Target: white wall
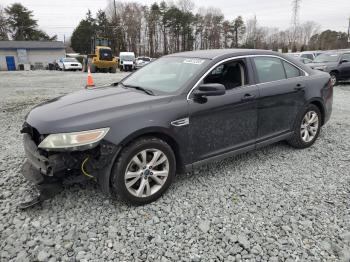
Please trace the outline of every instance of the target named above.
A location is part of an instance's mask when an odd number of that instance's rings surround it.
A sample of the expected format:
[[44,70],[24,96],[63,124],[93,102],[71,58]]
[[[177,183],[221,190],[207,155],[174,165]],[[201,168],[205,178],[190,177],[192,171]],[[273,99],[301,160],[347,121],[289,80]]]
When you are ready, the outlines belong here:
[[[29,63],[33,65],[37,62],[42,63],[43,63],[44,68],[48,63],[52,63],[55,60],[62,57],[65,57],[65,50],[35,50],[27,49],[27,55]],[[18,69],[18,57],[17,50],[0,50],[0,70],[3,71],[7,71],[6,56],[14,56],[17,69]]]
[[44,67],[49,63],[51,63],[55,60],[62,57],[65,57],[65,50],[27,50],[27,55],[29,63],[33,65],[37,62],[43,63]]

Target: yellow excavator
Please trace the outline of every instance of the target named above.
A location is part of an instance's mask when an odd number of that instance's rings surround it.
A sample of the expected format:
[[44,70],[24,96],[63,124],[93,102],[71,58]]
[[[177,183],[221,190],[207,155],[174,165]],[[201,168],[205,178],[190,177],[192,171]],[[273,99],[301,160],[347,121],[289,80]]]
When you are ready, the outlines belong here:
[[91,54],[84,57],[83,62],[83,72],[87,72],[89,66],[91,73],[100,72],[105,72],[116,73],[118,65],[118,59],[112,55],[112,51],[110,47],[111,43],[109,39],[100,37],[93,37],[91,40]]

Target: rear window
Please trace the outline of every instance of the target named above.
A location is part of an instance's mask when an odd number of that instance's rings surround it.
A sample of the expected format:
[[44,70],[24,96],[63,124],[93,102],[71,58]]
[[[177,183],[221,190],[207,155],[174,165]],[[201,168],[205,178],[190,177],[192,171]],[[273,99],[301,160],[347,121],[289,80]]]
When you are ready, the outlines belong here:
[[141,60],[146,62],[150,62],[151,61],[150,58],[146,57],[139,57],[138,60]]
[[283,61],[283,63],[287,77],[287,78],[291,78],[301,76],[301,72],[298,68],[291,64],[287,62]]
[[272,57],[255,57],[254,60],[255,65],[260,83],[262,83],[286,79],[286,77],[283,65],[281,59]]
[[113,57],[112,53],[110,49],[100,49],[100,59],[102,60],[106,60],[110,61],[114,58]]

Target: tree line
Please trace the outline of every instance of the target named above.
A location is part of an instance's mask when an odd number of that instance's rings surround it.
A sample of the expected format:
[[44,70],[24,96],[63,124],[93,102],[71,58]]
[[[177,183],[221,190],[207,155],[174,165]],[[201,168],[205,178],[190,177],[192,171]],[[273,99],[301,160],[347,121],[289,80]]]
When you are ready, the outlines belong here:
[[5,8],[0,6],[0,40],[19,40],[23,41],[30,40],[47,40],[51,41],[56,40],[56,36],[51,37],[42,30],[38,29],[38,25],[37,20],[34,19],[33,11],[29,10],[20,3],[15,3]]
[[117,55],[121,51],[132,51],[140,55],[147,55],[154,57],[176,52],[203,49],[230,48],[253,48],[288,51],[321,50],[347,48],[347,33],[328,30],[320,32],[320,26],[312,21],[307,21],[285,30],[260,26],[256,17],[245,20],[239,16],[232,20],[226,19],[222,11],[217,8],[200,8],[194,13],[194,3],[190,0],[179,0],[175,3],[155,2],[149,6],[134,2],[124,2],[111,0],[105,10],[99,10],[95,17],[89,11],[74,31],[71,40],[71,45],[74,50],[81,53],[89,53],[90,40],[92,36],[107,37],[112,41],[112,48]]
[[[74,51],[84,54],[91,53],[90,44],[91,38],[96,36],[110,39],[113,52],[117,54],[121,51],[132,51],[140,55],[146,55],[154,57],[176,52],[203,49],[232,48],[253,48],[288,51],[321,50],[347,48],[347,33],[328,30],[321,32],[318,24],[312,21],[306,21],[300,24],[295,24],[284,31],[277,28],[260,26],[256,17],[244,20],[240,15],[232,20],[227,19],[219,8],[196,8],[191,0],[177,0],[177,2],[155,2],[149,6],[134,2],[126,2],[110,0],[106,8],[93,14],[89,11],[74,30],[70,42]],[[0,40],[56,40],[56,36],[51,37],[38,28],[37,22],[33,17],[33,13],[18,2],[5,8],[0,8]]]

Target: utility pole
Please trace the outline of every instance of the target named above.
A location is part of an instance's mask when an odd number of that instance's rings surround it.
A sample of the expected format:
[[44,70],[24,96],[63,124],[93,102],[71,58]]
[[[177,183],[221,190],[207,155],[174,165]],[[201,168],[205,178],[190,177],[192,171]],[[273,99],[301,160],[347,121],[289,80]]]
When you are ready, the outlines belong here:
[[116,0],[113,0],[114,6],[114,20],[116,21],[117,16],[116,5]]
[[293,33],[292,31],[292,45],[291,47],[292,49],[294,45],[295,47],[296,42],[298,26],[299,26],[299,12],[301,0],[292,0],[292,19],[291,21]]
[[349,16],[349,20],[348,31],[348,45],[350,48],[350,18]]

